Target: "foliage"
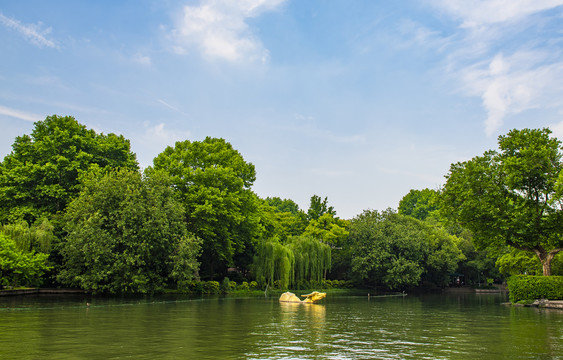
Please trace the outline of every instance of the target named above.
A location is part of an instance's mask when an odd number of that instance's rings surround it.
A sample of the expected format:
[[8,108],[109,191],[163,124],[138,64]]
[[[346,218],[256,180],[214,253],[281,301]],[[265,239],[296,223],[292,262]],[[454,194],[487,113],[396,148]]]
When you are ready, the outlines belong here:
[[[79,196],[69,204],[65,219],[68,235],[62,251],[65,260],[64,267],[59,276],[59,280],[68,286],[77,286],[90,291],[108,293],[151,292],[163,288],[170,275],[182,284],[189,280],[191,272],[198,268],[194,257],[198,252],[198,241],[188,235],[185,228],[183,207],[176,199],[168,178],[154,171],[150,177],[143,178],[139,172],[124,169],[105,173],[94,172],[83,178],[83,185]],[[185,264],[189,267],[180,270]]]
[[[496,261],[496,265],[501,273],[508,275],[542,275],[542,266],[537,256],[531,253],[512,248],[512,249],[499,257]],[[563,269],[561,265],[563,258],[563,253],[559,252],[554,258],[552,262],[552,275],[563,275]]]
[[346,229],[347,225],[347,221],[339,219],[330,213],[325,213],[318,218],[310,220],[309,224],[303,233],[303,235],[313,237],[333,246],[340,246],[343,240],[348,236],[348,232]]
[[263,286],[273,286],[275,280],[280,280],[280,287],[285,289],[289,288],[291,282],[294,276],[294,272],[295,256],[293,251],[288,247],[283,245],[275,238],[262,241],[258,244],[256,254],[253,266],[255,271],[256,278],[258,283]]
[[14,241],[18,250],[27,252],[34,251],[49,254],[51,246],[55,239],[55,235],[53,233],[54,227],[47,218],[41,218],[34,225],[30,226],[24,221],[20,221],[16,223],[0,226],[0,232],[9,237]]
[[293,237],[288,240],[288,247],[293,252],[295,261],[293,284],[300,288],[301,282],[308,281],[315,281],[320,283],[326,276],[326,272],[330,270],[331,266],[331,247],[315,238],[305,235],[297,237]]
[[180,193],[185,212],[188,229],[203,241],[202,265],[208,276],[213,276],[216,271],[224,269],[233,264],[235,254],[251,254],[254,241],[258,238],[263,230],[260,224],[259,210],[259,202],[255,194],[251,192],[250,188],[255,180],[255,169],[253,165],[244,161],[240,153],[233,148],[231,144],[222,139],[208,137],[203,141],[185,141],[177,142],[174,147],[168,147],[154,159],[154,166],[146,171],[162,170],[171,176],[175,189]]
[[523,300],[545,299],[552,300],[563,300],[563,276],[552,276],[548,277],[542,276],[516,275],[509,278],[507,282],[510,301],[513,303]]
[[258,283],[262,286],[272,286],[282,289],[287,289],[291,286],[302,287],[305,281],[314,281],[319,282],[324,278],[326,271],[330,270],[331,262],[331,247],[311,237],[305,236],[289,237],[287,244],[283,244],[275,238],[260,242],[257,248],[254,264],[254,269]]
[[279,209],[270,205],[269,206],[270,201],[264,200],[259,208],[260,218],[260,223],[263,228],[263,238],[269,238],[276,237],[280,239],[280,241],[285,241],[290,236],[296,236],[302,234],[308,224],[305,213],[300,211],[295,214],[291,212],[279,211]]
[[535,253],[542,263],[544,275],[551,275],[551,261],[556,254],[563,249],[562,192],[558,191],[558,181],[562,168],[561,142],[549,136],[552,132],[548,129],[536,130],[511,130],[507,135],[499,137],[499,151],[488,151],[472,160],[452,165],[441,196],[443,205],[442,213],[473,232],[475,244],[479,247],[498,251],[507,245],[517,249]]
[[459,261],[463,259],[463,255],[457,246],[459,240],[442,229],[434,227],[411,217],[400,215],[391,210],[380,213],[373,211],[366,210],[351,221],[348,246],[350,247],[352,268],[354,272],[360,279],[369,280],[378,285],[383,285],[391,289],[399,289],[418,284],[424,274],[430,279],[440,285],[444,285],[449,273],[454,271]]
[[135,155],[130,150],[130,143],[123,136],[98,134],[82,125],[70,116],[62,117],[54,115],[48,117],[43,121],[36,122],[31,135],[18,136],[12,146],[12,151],[0,164],[0,223],[11,223],[23,220],[32,223],[44,216],[49,217],[64,210],[68,202],[78,194],[78,178],[80,173],[87,170],[93,164],[103,167],[138,169]]
[[419,190],[411,189],[408,194],[403,197],[399,203],[398,210],[398,214],[411,216],[420,220],[426,220],[428,217],[436,212],[438,208],[438,192],[434,190],[426,189]]
[[302,214],[304,214],[302,210],[300,210],[298,204],[293,201],[294,200],[288,199],[282,199],[278,197],[268,197],[264,200],[268,205],[274,208],[276,212],[281,213],[289,213],[295,216]]
[[323,199],[317,195],[313,195],[310,200],[310,204],[309,208],[307,212],[307,218],[310,222],[310,220],[316,220],[324,214],[328,213],[334,216],[337,214],[332,206],[328,206],[328,198],[326,197]]
[[201,252],[201,239],[189,234],[188,235],[181,237],[171,255],[172,265],[172,269],[170,274],[171,278],[175,280],[177,287],[181,289],[187,287],[188,283],[194,278],[194,274],[197,274],[199,270],[200,264],[197,260]]
[[0,285],[6,286],[31,285],[39,285],[42,275],[50,269],[47,263],[48,254],[36,253],[33,250],[29,251],[22,250],[17,248],[15,241],[3,234],[0,234]]

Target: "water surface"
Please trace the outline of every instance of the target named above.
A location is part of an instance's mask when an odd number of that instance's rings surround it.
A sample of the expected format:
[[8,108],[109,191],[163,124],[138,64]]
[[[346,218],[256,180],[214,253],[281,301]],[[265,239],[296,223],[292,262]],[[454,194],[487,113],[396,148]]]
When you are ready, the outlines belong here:
[[563,310],[508,307],[500,304],[506,300],[504,295],[455,294],[396,297],[363,297],[329,296],[318,305],[280,304],[276,299],[254,298],[217,298],[191,299],[183,297],[159,297],[144,299],[102,298],[43,296],[0,298],[0,359],[320,359],[558,359],[563,359]]

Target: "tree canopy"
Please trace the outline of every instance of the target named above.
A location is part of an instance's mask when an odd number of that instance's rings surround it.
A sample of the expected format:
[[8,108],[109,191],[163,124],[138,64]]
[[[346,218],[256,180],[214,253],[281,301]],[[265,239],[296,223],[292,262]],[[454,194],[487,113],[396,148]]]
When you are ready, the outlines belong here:
[[380,212],[367,210],[350,221],[348,245],[350,248],[352,269],[358,277],[392,289],[400,289],[418,284],[424,276],[442,287],[448,280],[448,274],[456,269],[458,262],[464,258],[457,245],[459,240],[454,236],[447,234],[443,229],[432,226],[414,218],[398,214],[391,210]]
[[62,252],[64,259],[64,266],[59,275],[59,281],[68,286],[75,286],[95,292],[114,293],[141,292],[145,293],[164,288],[170,278],[183,282],[192,278],[197,270],[198,264],[195,260],[198,254],[199,244],[198,240],[187,233],[184,218],[184,209],[170,186],[170,180],[154,171],[150,177],[143,178],[139,172],[123,169],[104,173],[100,171],[91,173],[84,177],[80,194],[69,205],[65,219],[67,235]]
[[499,151],[491,150],[468,161],[452,164],[442,192],[443,214],[458,222],[463,226],[472,231],[474,243],[481,248],[497,249],[506,245],[536,254],[542,264],[544,275],[551,275],[551,262],[554,256],[563,249],[563,193],[558,190],[563,183],[560,179],[562,167],[561,142],[551,136],[550,129],[525,129],[512,131],[498,138]]
[[6,156],[0,166],[0,222],[14,222],[23,219],[30,223],[43,216],[49,216],[64,210],[67,204],[78,192],[78,179],[80,172],[85,171],[93,164],[103,167],[138,169],[136,157],[130,150],[129,140],[111,133],[106,135],[88,129],[69,116],[62,117],[54,115],[36,123],[31,135],[18,136],[12,146],[12,152]]
[[254,165],[247,163],[239,152],[223,139],[207,137],[204,141],[185,141],[177,142],[174,147],[168,147],[154,159],[154,167],[148,171],[158,170],[163,171],[171,176],[175,188],[181,195],[181,200],[185,207],[188,229],[203,240],[202,271],[206,271],[208,276],[213,276],[215,271],[231,266],[235,255],[251,250],[254,241],[258,238],[262,231],[258,209],[259,203],[257,196],[250,189],[256,177]]
[[438,195],[437,191],[428,189],[417,190],[411,189],[408,194],[403,197],[399,203],[398,210],[399,214],[411,216],[420,220],[425,220],[438,209]]

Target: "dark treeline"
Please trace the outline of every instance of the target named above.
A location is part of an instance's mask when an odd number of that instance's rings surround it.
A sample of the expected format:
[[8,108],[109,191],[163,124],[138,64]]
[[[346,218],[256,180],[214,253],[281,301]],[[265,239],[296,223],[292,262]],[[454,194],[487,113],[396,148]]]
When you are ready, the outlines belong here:
[[[557,274],[563,272],[562,262],[558,255],[562,236],[557,223],[563,189],[560,185],[560,143],[550,138],[547,129],[530,134],[513,133],[501,138],[501,150],[452,166],[443,190],[411,190],[398,205],[398,211],[390,209],[382,212],[366,210],[352,219],[340,219],[326,197],[312,195],[308,209],[302,210],[293,200],[276,197],[261,198],[251,190],[257,175],[254,166],[225,140],[209,137],[201,141],[181,141],[163,150],[148,168],[141,172],[128,140],[122,136],[98,134],[70,117],[54,116],[36,123],[31,134],[17,137],[11,151],[0,164],[0,273],[2,286],[27,286],[76,287],[99,293],[149,293],[166,289],[185,290],[196,280],[256,281],[259,287],[300,288],[319,286],[329,280],[344,280],[357,286],[375,286],[395,290],[416,286],[481,285],[511,274]],[[525,169],[525,151],[517,146],[532,147],[525,141],[534,141],[544,147],[533,153],[538,164],[537,152],[556,158],[544,161],[554,169]],[[542,211],[541,218],[533,217],[533,209]],[[473,198],[480,198],[482,205],[472,203]],[[549,153],[550,146],[557,148],[554,154]],[[544,174],[556,172],[550,179]]]

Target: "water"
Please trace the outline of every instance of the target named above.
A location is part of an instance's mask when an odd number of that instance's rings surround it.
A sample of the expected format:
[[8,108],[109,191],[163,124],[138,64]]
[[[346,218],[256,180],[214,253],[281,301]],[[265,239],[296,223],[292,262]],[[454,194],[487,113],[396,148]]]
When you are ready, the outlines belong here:
[[563,310],[508,307],[500,304],[507,299],[502,295],[459,294],[376,298],[329,296],[318,305],[281,304],[275,299],[253,298],[240,299],[230,298],[189,299],[181,297],[164,297],[148,299],[120,299],[44,296],[0,298],[0,359],[380,359],[563,359]]

